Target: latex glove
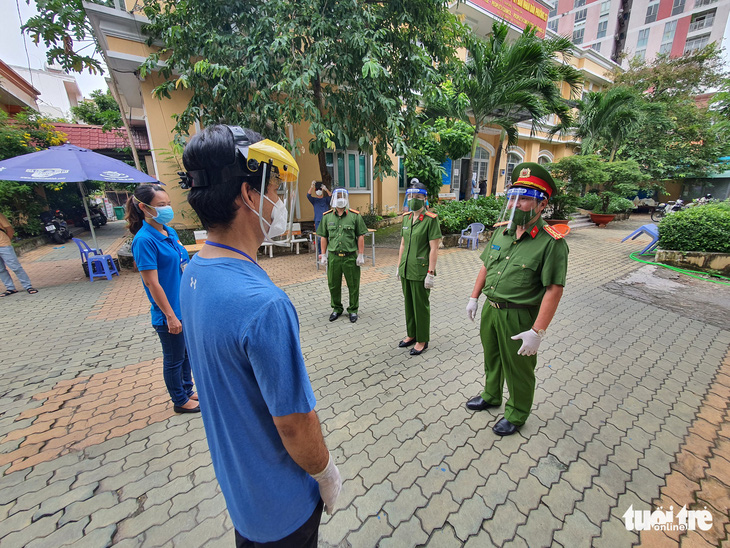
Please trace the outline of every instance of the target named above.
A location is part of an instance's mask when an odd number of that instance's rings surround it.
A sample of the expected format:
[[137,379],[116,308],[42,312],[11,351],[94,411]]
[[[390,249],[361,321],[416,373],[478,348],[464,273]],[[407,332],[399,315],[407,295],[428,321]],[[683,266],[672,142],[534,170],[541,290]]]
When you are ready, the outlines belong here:
[[324,470],[311,476],[318,482],[320,495],[324,503],[327,514],[332,515],[336,501],[342,489],[342,482],[339,471],[330,453],[328,463]]
[[319,255],[319,261],[321,265],[327,265],[328,261],[328,258],[327,253],[325,253]]
[[424,280],[424,288],[428,289],[432,289],[434,286],[434,275],[429,273],[428,272]]
[[400,279],[399,268],[400,267],[396,267],[396,272],[395,270],[396,276],[397,277],[395,278]]
[[469,302],[466,307],[467,317],[472,321],[474,321],[477,314],[478,308],[478,298],[470,297]]
[[528,356],[536,354],[542,339],[533,329],[529,329],[510,338],[513,340],[522,340],[522,345],[518,351],[518,355],[523,355]]
[[358,254],[356,261],[356,265],[359,266],[361,266],[365,264],[365,261],[364,254],[360,253],[362,254]]

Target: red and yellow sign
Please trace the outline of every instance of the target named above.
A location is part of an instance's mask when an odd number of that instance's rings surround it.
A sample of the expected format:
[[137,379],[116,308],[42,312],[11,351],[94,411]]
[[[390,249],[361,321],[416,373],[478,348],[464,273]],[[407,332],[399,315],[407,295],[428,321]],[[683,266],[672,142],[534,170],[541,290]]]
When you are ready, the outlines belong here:
[[548,10],[540,3],[533,0],[471,0],[473,4],[483,8],[494,15],[524,30],[528,24],[537,28],[537,34],[544,37],[548,18]]

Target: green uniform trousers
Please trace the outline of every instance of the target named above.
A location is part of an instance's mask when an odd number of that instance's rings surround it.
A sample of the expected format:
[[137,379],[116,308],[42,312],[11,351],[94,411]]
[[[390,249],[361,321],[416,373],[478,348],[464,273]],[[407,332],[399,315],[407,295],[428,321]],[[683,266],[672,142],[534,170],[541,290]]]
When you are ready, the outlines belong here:
[[342,294],[342,276],[344,275],[348,288],[349,294],[349,305],[346,311],[350,314],[357,314],[359,306],[360,267],[356,263],[356,255],[340,257],[333,253],[329,253],[328,258],[327,277],[328,275],[328,285],[331,297],[331,306],[334,312],[339,313],[343,313]]
[[522,340],[511,340],[512,336],[531,329],[537,316],[538,307],[527,309],[494,309],[487,301],[483,307],[480,328],[480,336],[484,352],[485,388],[481,396],[485,402],[495,405],[500,405],[502,401],[503,387],[505,380],[510,396],[505,406],[504,417],[511,423],[517,426],[524,424],[530,413],[534,397],[535,383],[535,369],[537,362],[537,355],[523,356],[517,353],[522,344]]
[[425,289],[423,280],[418,281],[401,278],[402,287],[404,296],[407,333],[408,338],[415,338],[417,342],[428,342],[430,339],[430,289]]

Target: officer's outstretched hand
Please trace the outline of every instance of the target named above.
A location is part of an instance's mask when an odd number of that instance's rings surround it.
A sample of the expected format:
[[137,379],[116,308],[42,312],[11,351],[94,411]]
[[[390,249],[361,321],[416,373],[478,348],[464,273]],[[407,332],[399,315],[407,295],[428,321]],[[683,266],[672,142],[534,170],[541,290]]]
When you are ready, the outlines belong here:
[[434,286],[434,275],[428,272],[424,280],[424,288],[428,289],[432,289]]
[[513,340],[522,340],[522,345],[518,351],[518,355],[523,355],[528,356],[536,354],[542,339],[533,329],[529,329],[510,338]]
[[396,279],[400,279],[399,268],[400,267],[396,267],[396,272],[395,270],[396,275]]
[[319,261],[321,265],[327,265],[328,261],[328,258],[326,253],[324,254],[320,254],[319,257]]
[[339,471],[330,453],[327,466],[320,472],[311,476],[318,482],[320,495],[324,503],[327,514],[332,515],[338,497],[342,489],[342,482]]
[[474,321],[477,314],[478,308],[478,298],[470,297],[469,302],[466,307],[467,317],[472,321]]
[[358,254],[356,261],[356,265],[359,266],[360,266],[364,265],[365,261],[364,254],[360,253],[361,254]]

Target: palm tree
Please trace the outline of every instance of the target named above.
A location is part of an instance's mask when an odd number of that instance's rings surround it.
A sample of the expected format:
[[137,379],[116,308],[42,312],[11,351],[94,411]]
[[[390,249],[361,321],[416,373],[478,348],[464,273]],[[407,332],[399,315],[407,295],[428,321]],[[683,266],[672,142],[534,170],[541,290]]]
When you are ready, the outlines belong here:
[[456,83],[458,91],[468,98],[468,111],[471,116],[475,132],[467,181],[472,179],[473,163],[480,131],[489,126],[495,126],[501,129],[500,143],[497,150],[491,185],[491,194],[496,193],[497,172],[505,139],[508,145],[516,145],[518,137],[517,123],[531,119],[533,135],[548,114],[557,114],[564,123],[570,124],[572,120],[570,107],[561,94],[561,83],[569,84],[572,97],[576,94],[583,79],[581,73],[567,62],[573,49],[572,43],[566,37],[539,38],[534,27],[528,27],[518,39],[512,42],[506,41],[509,28],[505,22],[494,22],[491,34],[486,40],[471,35],[466,39],[469,56]]

